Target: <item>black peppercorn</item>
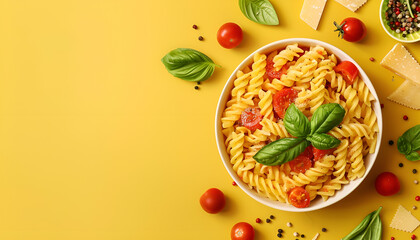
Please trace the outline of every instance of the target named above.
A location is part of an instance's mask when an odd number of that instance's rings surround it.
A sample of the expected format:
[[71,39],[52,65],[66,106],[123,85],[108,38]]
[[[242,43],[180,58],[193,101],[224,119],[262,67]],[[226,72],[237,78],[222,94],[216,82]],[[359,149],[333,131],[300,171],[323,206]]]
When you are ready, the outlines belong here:
[[412,170],[413,174],[416,174],[418,172],[416,171],[418,170],[414,169]]
[[395,143],[394,142],[393,140],[389,140],[388,144],[389,142],[389,146],[390,144],[391,146]]
[[326,228],[322,228],[322,232],[326,232],[328,230]]
[[266,222],[269,223],[272,221],[270,219],[266,219]]
[[194,89],[198,90],[200,88],[197,86],[195,86]]
[[270,215],[270,219],[274,219],[275,217],[272,215]]
[[398,167],[399,165],[399,167],[403,167],[403,163],[399,163]]
[[205,39],[201,36],[199,36],[198,40],[203,41]]

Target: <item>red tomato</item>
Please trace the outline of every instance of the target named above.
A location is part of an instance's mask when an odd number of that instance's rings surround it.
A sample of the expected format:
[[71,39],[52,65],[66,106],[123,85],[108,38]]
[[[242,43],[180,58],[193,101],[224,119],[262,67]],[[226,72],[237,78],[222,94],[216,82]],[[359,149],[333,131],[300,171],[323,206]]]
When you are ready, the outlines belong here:
[[323,156],[332,154],[335,150],[336,148],[329,149],[325,150],[321,150],[314,147],[313,146],[313,150],[314,160],[316,161],[322,158]]
[[337,72],[342,74],[346,82],[351,85],[354,81],[357,76],[358,76],[359,72],[358,68],[351,62],[349,61],[344,61],[340,63],[333,69]]
[[202,207],[206,212],[214,214],[219,212],[224,208],[225,204],[225,197],[222,191],[216,188],[211,188],[206,191],[200,198],[200,203]]
[[294,102],[298,96],[298,91],[291,88],[283,88],[274,95],[273,100],[273,105],[275,113],[277,114],[279,118],[283,119],[286,111],[290,104]]
[[312,160],[314,158],[313,149],[312,145],[311,145],[307,147],[304,152],[303,151],[300,155],[307,157]]
[[300,155],[296,157],[296,158],[289,162],[289,163],[291,170],[292,171],[298,173],[305,173],[308,169],[312,167],[312,163],[311,159],[305,156],[301,155]]
[[260,122],[263,118],[263,115],[260,114],[260,109],[258,108],[246,108],[241,114],[241,125],[246,127],[247,128],[252,131],[254,131],[257,129],[262,129],[262,124],[261,126]]
[[231,239],[234,240],[254,240],[254,238],[255,232],[253,227],[249,223],[243,222],[239,222],[232,227],[231,234]]
[[309,206],[310,204],[310,196],[309,194],[304,188],[300,187],[294,187],[289,194],[289,202],[294,206],[298,208],[305,208]]
[[266,61],[266,71],[267,75],[270,80],[276,79],[280,79],[282,75],[286,73],[290,65],[289,63],[285,64],[278,72],[274,66],[273,57],[269,57]]
[[399,192],[400,188],[400,183],[397,177],[393,173],[389,172],[384,172],[380,174],[379,174],[375,182],[375,187],[378,193],[384,196],[390,196],[395,194]]
[[334,31],[339,31],[339,36],[350,42],[356,42],[362,40],[366,35],[366,27],[362,21],[356,18],[354,18],[350,17],[345,19],[341,22],[340,26],[336,25],[337,29]]
[[217,33],[217,39],[219,43],[222,47],[230,49],[235,47],[239,45],[241,42],[243,38],[243,34],[242,30],[239,25],[238,25],[234,23],[224,23],[219,29]]

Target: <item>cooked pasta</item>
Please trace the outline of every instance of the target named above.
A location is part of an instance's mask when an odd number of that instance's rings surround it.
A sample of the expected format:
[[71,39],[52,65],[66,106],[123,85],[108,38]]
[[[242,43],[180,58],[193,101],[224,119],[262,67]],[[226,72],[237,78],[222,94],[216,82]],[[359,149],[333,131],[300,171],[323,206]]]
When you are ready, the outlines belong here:
[[[366,155],[375,151],[378,130],[377,120],[372,103],[375,99],[362,79],[358,76],[351,83],[335,68],[340,62],[334,54],[330,54],[321,46],[306,48],[294,44],[267,54],[259,53],[255,54],[251,65],[237,72],[230,98],[226,105],[221,120],[225,143],[233,169],[243,181],[262,195],[273,200],[289,203],[288,192],[297,187],[302,187],[308,192],[311,201],[320,195],[325,201],[352,180],[363,177],[366,171],[365,162]],[[282,138],[292,137],[285,128],[282,117],[278,113],[277,102],[282,91],[287,91],[291,100],[302,113],[310,119],[317,108],[324,104],[331,103],[338,103],[345,109],[346,113],[341,124],[327,133],[340,140],[341,144],[316,160],[312,153],[311,166],[301,171],[296,171],[290,162],[277,166],[266,166],[255,161],[253,157],[259,150],[269,143]],[[271,77],[269,71],[283,72],[280,78]],[[254,124],[250,127],[244,123],[242,118],[247,118]],[[253,109],[253,115],[248,115],[247,109]]]

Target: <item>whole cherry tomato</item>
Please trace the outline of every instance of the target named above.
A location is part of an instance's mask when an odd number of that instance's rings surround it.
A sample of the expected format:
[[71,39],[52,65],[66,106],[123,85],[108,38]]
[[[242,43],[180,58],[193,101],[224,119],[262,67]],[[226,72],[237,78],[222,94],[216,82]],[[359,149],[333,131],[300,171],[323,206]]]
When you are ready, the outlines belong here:
[[216,188],[211,188],[206,191],[200,198],[200,203],[203,209],[207,212],[213,214],[220,212],[224,207],[225,205],[225,197],[222,191]]
[[238,24],[232,23],[229,22],[222,25],[219,29],[217,33],[217,39],[219,43],[222,47],[227,48],[229,49],[234,48],[240,44],[243,38],[243,34],[242,30]]
[[231,239],[234,240],[254,240],[254,238],[255,232],[253,227],[249,223],[243,222],[239,222],[232,227],[231,234]]
[[390,196],[395,194],[399,192],[400,188],[400,183],[397,177],[397,176],[390,172],[384,172],[380,174],[379,174],[375,182],[375,187],[378,193],[384,196]]
[[359,19],[350,17],[343,20],[339,26],[335,21],[334,24],[337,28],[335,31],[339,31],[339,35],[347,41],[351,42],[355,42],[360,41],[366,36],[366,27],[364,23],[360,20]]

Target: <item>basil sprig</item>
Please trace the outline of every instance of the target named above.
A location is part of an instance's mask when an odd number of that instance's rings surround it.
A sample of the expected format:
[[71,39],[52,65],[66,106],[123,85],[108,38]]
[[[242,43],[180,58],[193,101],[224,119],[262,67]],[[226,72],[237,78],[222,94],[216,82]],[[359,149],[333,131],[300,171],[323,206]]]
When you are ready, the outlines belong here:
[[287,131],[293,136],[298,138],[283,138],[266,145],[254,155],[254,159],[261,164],[270,166],[283,164],[292,160],[300,154],[311,144],[316,148],[321,150],[330,149],[336,147],[340,144],[341,141],[327,134],[326,133],[341,123],[345,114],[345,109],[340,105],[336,103],[325,104],[320,106],[313,114],[311,121],[292,103],[286,111],[284,119],[284,125]]
[[381,240],[382,230],[382,223],[379,214],[382,208],[381,206],[378,210],[374,211],[366,216],[362,221],[353,231],[343,238],[341,239],[344,240]]
[[397,146],[400,153],[404,154],[407,159],[411,161],[416,161],[420,160],[420,154],[416,151],[420,150],[420,124],[409,129],[405,132],[403,134],[398,140],[397,142]]
[[253,21],[260,24],[267,25],[278,25],[279,23],[278,17],[274,8],[270,2],[271,1],[265,0],[239,0],[239,3],[240,9],[245,16],[252,21]]
[[216,65],[209,57],[202,53],[198,51],[193,49],[183,48],[179,48],[168,52],[161,60],[170,74],[181,79],[189,81],[203,81],[209,78],[213,73]]

